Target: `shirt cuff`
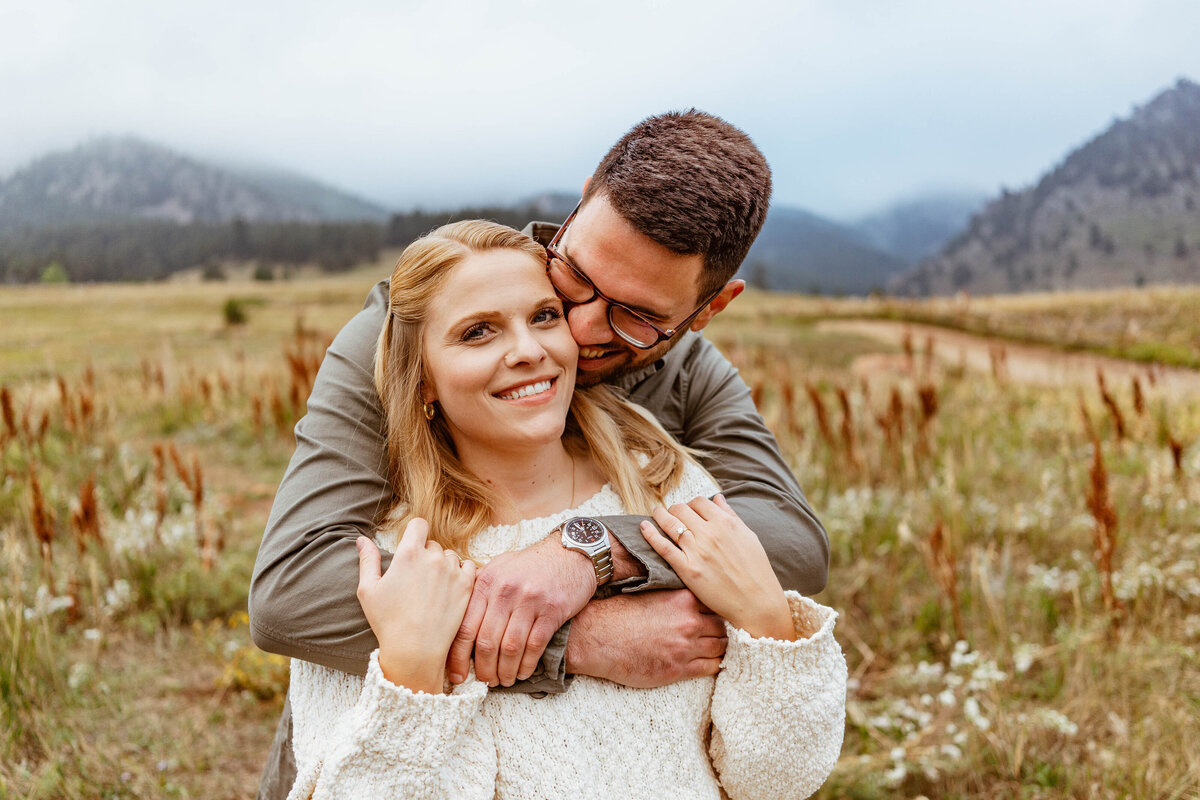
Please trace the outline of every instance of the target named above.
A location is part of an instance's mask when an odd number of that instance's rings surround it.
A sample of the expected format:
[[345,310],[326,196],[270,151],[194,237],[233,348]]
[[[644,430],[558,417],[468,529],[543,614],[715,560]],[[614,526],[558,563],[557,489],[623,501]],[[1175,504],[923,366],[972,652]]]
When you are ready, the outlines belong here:
[[627,593],[664,589],[676,589],[685,588],[683,583],[663,558],[656,553],[640,532],[640,523],[647,518],[642,516],[623,515],[617,516],[599,517],[600,521],[604,523],[628,553],[642,565],[646,574],[633,576],[610,583],[606,594]]

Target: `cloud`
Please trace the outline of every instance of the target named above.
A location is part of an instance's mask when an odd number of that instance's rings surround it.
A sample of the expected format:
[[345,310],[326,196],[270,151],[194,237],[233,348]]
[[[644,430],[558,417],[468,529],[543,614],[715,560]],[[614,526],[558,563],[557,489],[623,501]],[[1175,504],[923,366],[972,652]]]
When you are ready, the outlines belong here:
[[1065,152],[1182,74],[1200,78],[1200,52],[1190,35],[1200,27],[1200,6],[1179,0],[1091,4],[1076,1],[963,3],[951,0],[834,2],[667,2],[615,0],[602,6],[544,2],[238,3],[175,4],[134,1],[43,0],[0,7],[0,87],[5,99],[0,135],[0,171],[93,134],[129,131],[193,153],[263,161],[301,171],[400,206],[508,199],[546,188],[576,189],[610,143],[641,116],[694,105],[725,116],[757,139],[777,171],[777,199],[828,213],[854,214],[892,196],[933,184],[990,187],[1027,183]]

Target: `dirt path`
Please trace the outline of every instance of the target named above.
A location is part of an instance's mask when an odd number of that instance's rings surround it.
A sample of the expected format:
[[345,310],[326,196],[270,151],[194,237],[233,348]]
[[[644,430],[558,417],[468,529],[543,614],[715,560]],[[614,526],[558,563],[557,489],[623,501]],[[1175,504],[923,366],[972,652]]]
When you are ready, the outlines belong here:
[[[932,338],[935,357],[941,362],[986,372],[992,370],[994,352],[1003,347],[1004,366],[1010,379],[1025,383],[1056,386],[1073,385],[1095,385],[1098,369],[1114,382],[1125,382],[1136,375],[1172,395],[1200,394],[1200,371],[1140,363],[1088,353],[1062,351],[1051,347],[1018,343],[950,330],[929,325],[879,320],[829,320],[818,323],[817,330],[824,332],[841,332],[867,336],[899,347],[908,335],[920,359],[928,341]],[[902,354],[877,354],[859,357],[852,366],[854,373],[865,374],[902,365],[907,357]]]

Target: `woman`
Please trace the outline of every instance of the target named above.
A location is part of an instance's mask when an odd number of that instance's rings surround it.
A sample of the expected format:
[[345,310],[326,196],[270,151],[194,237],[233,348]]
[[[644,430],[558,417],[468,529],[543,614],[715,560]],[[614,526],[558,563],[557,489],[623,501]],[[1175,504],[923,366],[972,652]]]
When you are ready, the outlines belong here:
[[[574,392],[577,349],[545,270],[545,253],[538,244],[509,228],[477,221],[447,225],[406,248],[391,279],[389,311],[377,350],[376,382],[387,418],[391,479],[406,504],[393,510],[376,541],[396,554],[382,578],[374,545],[361,537],[360,600],[380,643],[364,679],[293,660],[291,694],[298,775],[291,797],[513,798],[566,796],[752,798],[805,797],[819,786],[838,759],[844,722],[845,662],[832,634],[835,612],[781,589],[757,539],[724,502],[708,474],[657,425],[603,387]],[[580,675],[562,695],[544,697],[492,692],[473,678],[443,695],[445,658],[470,597],[476,562],[532,544],[569,518],[650,511],[667,536],[647,524],[642,533],[704,604],[728,621],[728,648],[719,676],[692,679],[656,689],[633,689]]]

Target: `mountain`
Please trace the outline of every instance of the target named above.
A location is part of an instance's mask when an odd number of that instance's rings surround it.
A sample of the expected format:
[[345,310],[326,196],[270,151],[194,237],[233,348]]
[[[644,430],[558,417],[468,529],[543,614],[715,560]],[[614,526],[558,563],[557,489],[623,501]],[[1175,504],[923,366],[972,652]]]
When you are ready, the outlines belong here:
[[855,222],[852,227],[873,246],[914,264],[934,254],[948,241],[966,228],[971,216],[983,206],[986,196],[981,192],[958,191],[928,193],[900,200]]
[[883,287],[897,274],[908,268],[908,262],[874,247],[857,231],[798,208],[774,205],[769,212],[763,228],[738,273],[752,286],[779,291],[801,291],[831,294],[865,294]]
[[237,218],[253,221],[284,221],[385,220],[388,214],[383,208],[300,176],[276,171],[228,169],[207,164],[179,154],[161,146],[131,137],[106,137],[94,139],[71,150],[42,156],[0,183],[0,233],[22,227],[37,227],[134,219],[166,220],[179,223],[224,222]]
[[977,293],[1019,292],[1200,281],[1200,85],[1184,78],[1070,154],[1031,187],[1019,192],[1004,192],[973,217],[966,230],[948,243],[938,254],[895,281],[891,288],[902,294],[946,294],[961,290]]

